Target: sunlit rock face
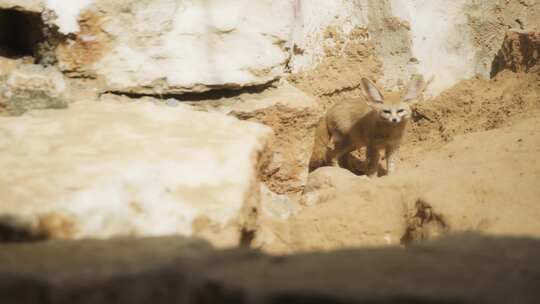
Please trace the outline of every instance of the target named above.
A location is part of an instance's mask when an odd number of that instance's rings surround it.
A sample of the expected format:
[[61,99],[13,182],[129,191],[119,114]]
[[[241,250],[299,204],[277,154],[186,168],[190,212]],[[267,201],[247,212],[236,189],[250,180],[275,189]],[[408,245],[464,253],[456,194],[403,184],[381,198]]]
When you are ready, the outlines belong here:
[[[414,72],[436,77],[427,92],[436,95],[460,81],[478,75],[489,77],[491,65],[508,29],[533,30],[540,26],[540,4],[533,1],[485,1],[480,4],[471,0],[448,1],[404,0],[373,0],[337,1],[315,0],[144,0],[140,1],[118,0],[76,0],[67,2],[62,0],[0,0],[0,9],[13,9],[37,13],[45,12],[44,19],[46,24],[57,28],[57,32],[64,37],[55,50],[59,65],[65,73],[72,76],[103,79],[104,90],[148,94],[203,92],[219,88],[240,88],[265,84],[291,72],[309,71],[330,57],[343,55],[343,48],[336,41],[337,34],[345,45],[353,43],[373,42],[373,53],[382,64],[381,84],[390,89],[401,86]],[[361,37],[355,35],[360,29],[366,33]]]
[[75,36],[63,43],[57,51],[60,66],[68,73],[103,78],[108,88],[113,91],[150,94],[163,93],[202,92],[217,88],[238,88],[269,83],[284,73],[290,56],[287,44],[294,13],[293,1],[263,1],[240,0],[225,1],[213,0],[154,0],[134,1],[120,0],[116,1],[96,1],[78,12],[78,29]]
[[76,103],[61,111],[47,110],[31,112],[24,116],[15,118],[9,117],[1,118],[0,127],[0,213],[2,217],[47,238],[84,238],[88,237],[107,238],[115,236],[153,236],[174,234],[203,236],[218,246],[238,245],[242,230],[254,229],[259,206],[258,165],[272,131],[263,125],[240,121],[222,114],[198,112],[182,106],[172,108],[141,102],[117,103],[106,100],[100,103]]

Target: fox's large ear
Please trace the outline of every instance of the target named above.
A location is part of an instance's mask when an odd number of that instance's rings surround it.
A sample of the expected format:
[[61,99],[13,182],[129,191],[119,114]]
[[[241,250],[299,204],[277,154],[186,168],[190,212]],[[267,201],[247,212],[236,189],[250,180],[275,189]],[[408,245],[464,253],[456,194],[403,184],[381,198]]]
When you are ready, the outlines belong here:
[[383,103],[383,96],[373,82],[366,78],[362,78],[361,80],[362,88],[364,93],[368,99],[368,103],[369,102],[377,104]]
[[403,95],[402,100],[402,101],[407,102],[412,102],[410,103],[416,102],[418,98],[423,92],[425,88],[424,83],[424,79],[422,75],[414,75],[413,76],[406,89]]

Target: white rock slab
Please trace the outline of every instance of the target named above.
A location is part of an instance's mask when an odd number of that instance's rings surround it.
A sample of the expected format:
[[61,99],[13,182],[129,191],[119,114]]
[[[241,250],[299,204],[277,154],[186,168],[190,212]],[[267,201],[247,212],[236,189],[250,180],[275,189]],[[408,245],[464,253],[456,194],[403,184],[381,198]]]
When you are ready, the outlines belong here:
[[315,67],[325,58],[324,46],[333,42],[325,37],[325,33],[329,27],[334,27],[347,36],[356,27],[368,27],[368,18],[369,6],[367,0],[357,0],[353,1],[343,0],[332,1],[322,0],[295,0],[295,24],[291,33],[291,44],[296,46],[297,51],[291,59],[290,65],[293,72],[300,72],[305,70],[309,70]]
[[401,0],[392,0],[392,8],[394,15],[410,23],[412,39],[412,53],[418,60],[418,71],[427,77],[436,76],[428,91],[435,95],[452,86],[461,80],[474,76],[476,67],[475,56],[475,49],[464,7],[470,0],[445,1],[441,0],[430,1],[422,0],[405,1]]
[[148,94],[194,92],[202,92],[217,88],[236,88],[267,83],[284,74],[290,55],[287,45],[294,16],[293,0],[274,1],[268,0],[153,0],[132,1],[121,0],[112,2],[99,0],[84,11],[80,33],[77,37],[66,42],[59,57],[62,69],[81,71],[103,77],[109,90]]
[[240,236],[240,230],[253,221],[253,208],[258,208],[259,198],[257,175],[258,159],[271,135],[271,130],[263,125],[242,121],[217,113],[198,112],[182,105],[175,108],[139,102],[127,103],[74,103],[68,110],[47,110],[31,112],[19,118],[0,118],[0,215],[14,217],[29,223],[51,238],[108,238],[113,236],[203,235],[218,245],[236,245]]

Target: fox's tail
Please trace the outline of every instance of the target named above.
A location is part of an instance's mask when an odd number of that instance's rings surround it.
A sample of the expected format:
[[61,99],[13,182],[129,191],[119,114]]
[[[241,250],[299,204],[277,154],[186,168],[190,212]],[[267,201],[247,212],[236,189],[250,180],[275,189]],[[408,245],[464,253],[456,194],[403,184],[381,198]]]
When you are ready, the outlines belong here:
[[327,165],[327,151],[330,141],[330,137],[325,117],[323,117],[319,122],[316,129],[313,150],[309,163],[309,172],[313,171],[320,167]]

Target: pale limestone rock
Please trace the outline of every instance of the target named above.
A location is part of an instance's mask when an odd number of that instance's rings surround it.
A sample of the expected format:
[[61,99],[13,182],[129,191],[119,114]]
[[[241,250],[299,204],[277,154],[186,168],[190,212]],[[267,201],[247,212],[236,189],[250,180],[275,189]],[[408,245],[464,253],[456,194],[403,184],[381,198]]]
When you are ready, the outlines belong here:
[[162,93],[203,92],[216,88],[235,88],[268,83],[284,73],[289,56],[286,46],[294,13],[292,1],[246,0],[223,1],[217,0],[155,0],[133,1],[122,0],[118,1],[97,1],[81,15],[80,24],[81,30],[74,39],[70,39],[58,50],[59,65],[66,71],[92,75],[104,78],[110,91],[157,94]]
[[540,2],[536,1],[529,2],[523,1],[485,1],[463,0],[450,1],[440,0],[391,0],[392,14],[409,24],[412,46],[412,54],[417,61],[417,71],[427,76],[432,75],[437,76],[428,90],[429,94],[435,95],[463,80],[479,75],[489,79],[493,60],[503,41],[506,33],[510,29],[540,29]]
[[93,0],[72,0],[68,1],[62,0],[44,0],[45,2],[46,8],[55,12],[56,18],[53,23],[58,26],[59,32],[66,35],[72,33],[79,32],[80,30],[78,20],[79,22],[79,16],[83,10],[92,4]]
[[291,34],[291,44],[293,48],[294,55],[291,59],[290,65],[293,72],[299,72],[312,69],[324,59],[325,55],[325,44],[333,44],[332,40],[327,38],[325,33],[330,26],[347,35],[356,27],[368,28],[368,0],[352,1],[340,0],[336,1],[314,0],[297,0],[295,3],[295,25]]
[[115,236],[155,236],[173,234],[203,236],[219,246],[238,245],[242,229],[254,229],[259,202],[258,161],[271,135],[271,129],[261,125],[242,121],[221,114],[197,112],[184,105],[174,108],[139,102],[123,103],[104,101],[98,103],[75,103],[66,111],[34,111],[17,118],[0,118],[0,194],[1,198],[0,214],[21,219],[32,224],[34,230],[51,238],[84,238],[88,237],[107,238]]
[[295,199],[295,197],[291,197],[286,195],[280,195],[273,192],[263,183],[261,183],[261,207],[263,216],[270,218],[285,220],[298,213],[301,207]]
[[420,73],[428,77],[435,75],[434,83],[429,87],[428,95],[436,95],[460,81],[478,74],[489,77],[492,62],[508,29],[540,30],[540,3],[536,1],[487,1],[459,0],[450,2],[442,0],[387,0],[383,1],[365,0],[346,1],[308,0],[285,0],[281,1],[259,0],[145,0],[141,1],[69,0],[0,0],[0,8],[24,10],[33,12],[52,11],[55,17],[47,22],[56,25],[62,34],[72,34],[56,51],[62,71],[75,75],[95,76],[106,80],[108,90],[150,94],[207,91],[216,88],[238,88],[267,83],[285,74],[289,69],[293,72],[308,71],[325,59],[325,48],[336,47],[335,42],[326,35],[330,28],[347,36],[356,29],[366,29],[365,37],[345,38],[346,43],[358,43],[362,40],[375,42],[374,54],[382,61],[384,72],[380,81],[388,90],[398,87],[414,73]]
[[338,303],[343,304],[376,303],[380,304],[413,303],[437,304],[444,303],[537,304],[540,293],[538,288],[540,240],[525,238],[498,238],[467,234],[415,245],[409,248],[351,249],[327,253],[311,253],[277,257],[246,249],[218,251],[197,240],[173,237],[144,239],[90,240],[82,242],[64,241],[29,244],[0,244],[0,303],[12,303],[83,304],[88,303],[111,304],[174,303],[194,304],[205,303],[269,304],[304,303]]
[[540,1],[501,1],[493,0],[485,1],[463,0],[450,1],[440,0],[358,0],[352,1],[298,0],[295,7],[296,17],[290,40],[293,54],[290,63],[292,72],[309,71],[326,58],[325,48],[333,48],[332,37],[326,34],[330,28],[343,35],[347,43],[357,43],[359,39],[353,40],[348,36],[354,28],[365,28],[369,34],[364,38],[375,43],[375,53],[383,64],[383,74],[379,82],[389,90],[400,86],[409,79],[411,74],[418,73],[423,74],[427,78],[435,75],[434,83],[428,88],[428,95],[436,95],[464,79],[468,79],[478,74],[489,78],[493,60],[503,41],[507,29],[536,30],[540,29]]
[[307,180],[307,167],[314,141],[314,129],[322,114],[320,105],[316,99],[294,87],[284,80],[281,80],[276,88],[272,88],[257,94],[243,94],[237,97],[214,104],[214,110],[232,115],[240,119],[262,123],[272,128],[275,136],[272,146],[273,154],[262,174],[262,180],[269,186],[270,190],[279,194],[301,192]]
[[2,57],[0,57],[0,77],[7,75],[19,66],[21,62],[18,60],[11,59]]
[[29,12],[40,13],[46,10],[54,12],[54,17],[51,23],[58,27],[60,33],[65,35],[80,32],[79,21],[80,14],[95,1],[91,0],[71,0],[67,1],[63,0],[0,0],[0,9],[12,9]]
[[3,76],[3,80],[0,84],[0,93],[1,97],[0,101],[11,115],[19,115],[28,110],[35,109],[58,108],[64,108],[68,106],[69,88],[62,74],[56,67],[43,67],[39,65],[27,64],[22,64],[16,67],[11,67],[12,69],[9,73]]

